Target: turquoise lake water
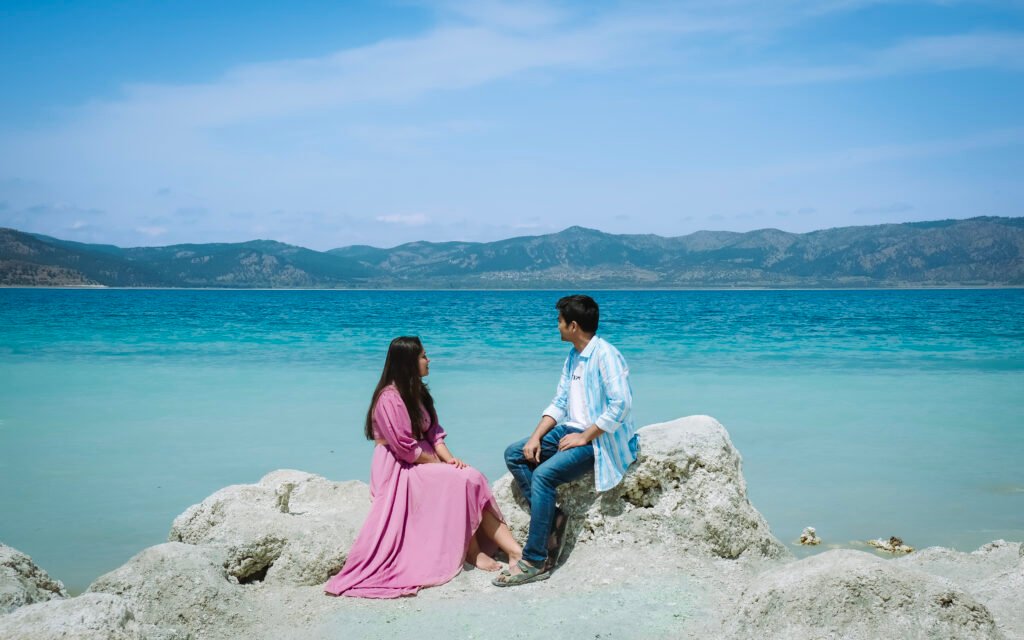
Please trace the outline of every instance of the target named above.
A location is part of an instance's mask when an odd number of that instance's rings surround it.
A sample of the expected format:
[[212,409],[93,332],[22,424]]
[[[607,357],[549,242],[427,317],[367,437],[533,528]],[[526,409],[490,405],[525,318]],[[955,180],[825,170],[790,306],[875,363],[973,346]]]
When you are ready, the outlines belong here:
[[[66,290],[4,289],[0,291],[0,541],[22,550],[76,592],[147,546],[164,542],[174,516],[226,484],[251,483],[273,469],[296,468],[340,480],[367,480],[372,446],[361,438],[362,419],[391,337],[420,334],[432,360],[430,382],[451,449],[494,479],[505,472],[501,454],[508,442],[528,435],[552,396],[568,345],[559,341],[553,304],[564,292],[449,292]],[[1024,290],[940,290],[936,291],[592,291],[602,310],[601,334],[621,349],[631,367],[635,416],[641,425],[693,414],[711,414],[724,424],[742,455],[750,498],[782,541],[791,542],[809,524],[830,544],[897,535],[913,546],[945,545],[968,551],[997,537],[1024,541]]]

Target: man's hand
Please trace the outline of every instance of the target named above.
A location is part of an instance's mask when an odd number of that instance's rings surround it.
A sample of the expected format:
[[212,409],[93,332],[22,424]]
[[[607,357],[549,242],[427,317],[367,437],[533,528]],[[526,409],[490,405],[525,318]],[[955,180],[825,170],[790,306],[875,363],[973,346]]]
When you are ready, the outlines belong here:
[[558,447],[560,451],[564,451],[573,448],[590,444],[589,440],[583,433],[577,432],[573,432],[567,434],[560,439]]
[[534,438],[531,437],[523,447],[524,458],[529,462],[540,464],[540,456],[541,444],[540,439]]

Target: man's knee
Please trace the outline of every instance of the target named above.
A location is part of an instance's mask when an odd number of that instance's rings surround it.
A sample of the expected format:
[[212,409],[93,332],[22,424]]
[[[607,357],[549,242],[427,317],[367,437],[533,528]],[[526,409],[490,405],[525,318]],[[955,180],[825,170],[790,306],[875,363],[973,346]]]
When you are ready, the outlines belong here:
[[554,489],[564,482],[557,470],[550,466],[541,465],[534,472],[533,479],[534,485]]
[[520,464],[526,461],[522,451],[523,443],[521,442],[516,442],[509,445],[504,452],[504,458],[507,465],[514,464]]

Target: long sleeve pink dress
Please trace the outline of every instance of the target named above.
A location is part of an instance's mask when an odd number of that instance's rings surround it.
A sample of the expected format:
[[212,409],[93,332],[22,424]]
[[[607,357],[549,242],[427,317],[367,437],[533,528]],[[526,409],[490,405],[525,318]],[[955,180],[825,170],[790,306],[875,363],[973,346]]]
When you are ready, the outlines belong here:
[[[328,594],[370,598],[391,598],[414,594],[421,588],[445,583],[459,573],[470,542],[482,520],[484,509],[490,509],[495,516],[503,520],[485,477],[478,471],[468,467],[460,469],[448,464],[413,464],[423,451],[434,452],[434,448],[447,434],[434,420],[421,441],[414,439],[407,410],[396,388],[391,386],[382,391],[373,410],[374,435],[377,442],[371,468],[371,509],[341,571],[326,583],[324,589]],[[421,407],[425,421],[430,419],[426,409]]]

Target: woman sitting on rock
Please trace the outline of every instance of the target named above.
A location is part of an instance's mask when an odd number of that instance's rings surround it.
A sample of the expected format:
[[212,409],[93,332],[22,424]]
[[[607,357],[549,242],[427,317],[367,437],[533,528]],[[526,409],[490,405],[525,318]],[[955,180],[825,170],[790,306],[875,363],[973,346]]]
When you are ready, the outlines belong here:
[[429,360],[418,337],[397,337],[391,342],[380,380],[375,389],[365,423],[365,435],[376,442],[371,471],[371,509],[342,570],[325,584],[328,594],[373,598],[390,598],[415,594],[420,588],[446,583],[460,571],[464,560],[486,571],[497,571],[502,567],[491,555],[497,546],[506,553],[513,564],[521,558],[522,550],[509,531],[483,474],[454,457],[444,442],[445,432],[439,424],[431,394],[421,379],[429,374]]

